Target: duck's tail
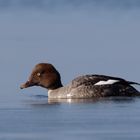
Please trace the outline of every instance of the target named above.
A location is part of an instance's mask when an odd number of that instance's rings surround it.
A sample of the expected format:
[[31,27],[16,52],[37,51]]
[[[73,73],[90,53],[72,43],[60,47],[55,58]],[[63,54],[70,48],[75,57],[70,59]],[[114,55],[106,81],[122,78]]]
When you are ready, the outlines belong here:
[[127,84],[133,85],[131,84],[140,85],[140,83],[130,81],[126,81],[129,83]]
[[[131,91],[130,93],[132,93],[129,95],[134,96],[139,96],[140,98],[140,91],[139,91],[135,88],[131,86],[130,90],[131,88],[130,92]],[[127,81],[129,85],[139,85],[140,87],[140,83],[129,81]]]

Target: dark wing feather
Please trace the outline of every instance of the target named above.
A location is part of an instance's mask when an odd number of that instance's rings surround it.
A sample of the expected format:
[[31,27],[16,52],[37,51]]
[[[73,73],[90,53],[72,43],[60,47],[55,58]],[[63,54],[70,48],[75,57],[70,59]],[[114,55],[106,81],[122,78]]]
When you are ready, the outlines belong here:
[[140,83],[130,81],[126,81],[130,84],[131,86],[131,84],[140,85]]
[[100,81],[106,81],[110,79],[111,80],[118,80],[120,84],[121,83],[125,85],[133,84],[137,84],[140,85],[140,84],[135,82],[127,81],[121,78],[109,76],[101,75],[83,75],[85,76],[80,76],[76,78],[73,80],[72,81],[72,87],[77,87],[83,85],[87,86],[88,85],[93,85]]

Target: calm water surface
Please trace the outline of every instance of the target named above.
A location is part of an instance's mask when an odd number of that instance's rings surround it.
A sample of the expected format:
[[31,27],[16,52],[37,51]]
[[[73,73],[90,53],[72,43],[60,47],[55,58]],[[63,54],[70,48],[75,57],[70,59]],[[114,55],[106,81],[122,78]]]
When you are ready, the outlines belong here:
[[88,140],[92,139],[101,140],[105,140],[103,139],[110,140],[114,139],[117,140],[119,139],[124,140],[131,140],[140,139],[140,98],[118,98],[114,99],[110,98],[95,100],[48,100],[48,98],[44,96],[35,96],[33,97],[27,97],[17,102],[16,101],[12,103],[12,106],[4,101],[1,101],[0,106],[0,139],[4,140],[19,140],[19,139],[23,140],[27,139],[30,140],[61,139],[65,139],[72,140],[70,139],[79,140]]

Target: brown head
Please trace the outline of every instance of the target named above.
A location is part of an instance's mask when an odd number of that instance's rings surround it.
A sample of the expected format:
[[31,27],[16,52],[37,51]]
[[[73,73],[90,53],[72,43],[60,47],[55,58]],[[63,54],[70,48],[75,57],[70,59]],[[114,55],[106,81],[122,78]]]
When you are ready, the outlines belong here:
[[41,64],[37,64],[33,70],[30,76],[28,81],[20,86],[21,89],[27,88],[33,86],[39,86],[49,89],[56,89],[60,87],[62,87],[61,78],[59,73],[52,64],[44,63],[39,63]]

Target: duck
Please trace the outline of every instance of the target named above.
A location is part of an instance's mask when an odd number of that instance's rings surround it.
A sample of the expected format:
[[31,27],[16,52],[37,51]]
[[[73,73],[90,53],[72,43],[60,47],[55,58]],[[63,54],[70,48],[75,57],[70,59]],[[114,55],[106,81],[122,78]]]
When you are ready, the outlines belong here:
[[118,96],[139,96],[140,92],[131,85],[140,85],[139,83],[125,80],[121,78],[103,75],[95,74],[90,74],[79,76],[74,79],[68,84],[65,86],[62,85],[60,73],[58,71],[52,64],[48,63],[40,63],[36,65],[35,65],[28,79],[25,83],[20,86],[21,89],[23,89],[34,86],[39,86],[47,89],[48,91],[48,98],[51,99],[81,99],[96,98]]

